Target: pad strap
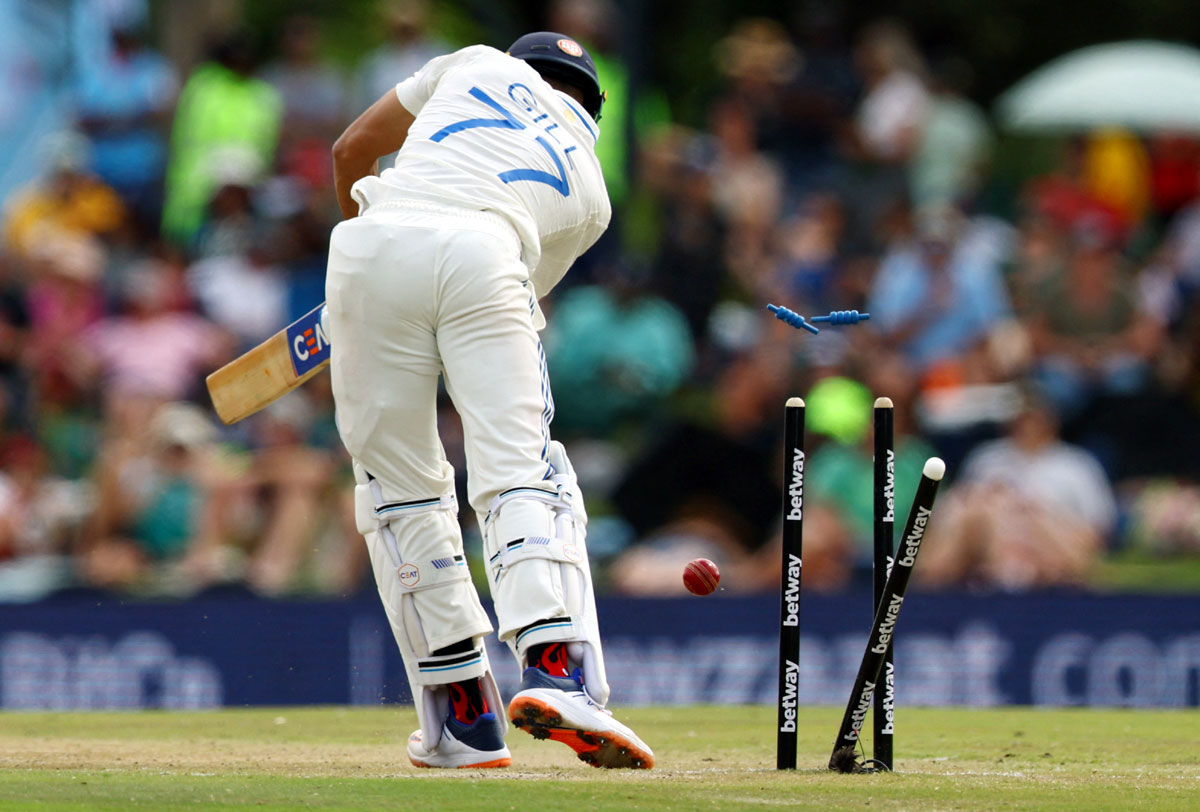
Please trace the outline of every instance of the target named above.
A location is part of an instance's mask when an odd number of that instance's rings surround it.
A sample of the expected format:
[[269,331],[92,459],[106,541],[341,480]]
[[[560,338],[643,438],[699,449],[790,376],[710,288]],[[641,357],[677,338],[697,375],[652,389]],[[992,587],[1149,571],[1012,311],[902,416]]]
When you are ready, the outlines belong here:
[[489,558],[488,565],[491,568],[493,579],[498,582],[505,569],[525,560],[540,559],[578,564],[583,560],[584,554],[576,544],[557,537],[532,536],[513,540],[501,545],[500,549]]
[[527,649],[531,641],[538,641],[544,639],[549,642],[556,642],[575,636],[579,633],[579,626],[572,617],[566,616],[546,619],[533,623],[518,632],[513,642],[523,652]]
[[541,502],[556,508],[570,508],[569,502],[563,499],[562,492],[552,493],[541,488],[527,487],[522,487],[503,491],[492,500],[485,523],[489,523],[495,520],[505,504],[517,499]]
[[402,590],[406,592],[413,592],[438,586],[453,582],[470,580],[470,573],[464,556],[460,554],[418,562],[405,562],[396,567],[397,579]]
[[383,502],[379,482],[368,475],[370,492],[375,502],[375,520],[396,570],[398,583],[403,591],[410,592],[426,589],[453,582],[471,580],[465,556],[461,554],[436,558],[425,561],[404,561],[395,536],[390,527],[392,521],[438,510],[448,510],[457,511],[457,501],[453,492],[440,497],[407,502]]
[[428,677],[424,684],[443,684],[480,676],[487,671],[483,647],[480,645],[470,651],[443,655],[434,655],[418,659],[417,670],[424,677]]
[[[448,510],[457,514],[458,510],[457,498],[453,492],[436,498],[410,501],[397,501],[377,503],[374,509],[377,517],[382,520],[387,521],[397,518],[415,515],[436,510]],[[378,501],[382,494],[373,486],[372,490]]]

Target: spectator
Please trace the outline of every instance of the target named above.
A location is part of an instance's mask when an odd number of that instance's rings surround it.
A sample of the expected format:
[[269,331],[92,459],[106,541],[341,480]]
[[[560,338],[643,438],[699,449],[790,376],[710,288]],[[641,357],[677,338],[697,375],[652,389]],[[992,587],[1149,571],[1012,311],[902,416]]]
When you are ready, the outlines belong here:
[[[709,125],[731,159],[742,160],[752,157],[755,163],[771,165],[773,173],[780,174],[795,147],[785,129],[795,123],[787,118],[796,112],[786,106],[789,101],[785,95],[800,75],[804,62],[784,27],[773,19],[752,17],[739,20],[714,47],[714,55],[722,86],[709,108]],[[727,125],[724,119],[726,113],[737,117]]]
[[646,292],[646,269],[623,264],[609,267],[599,275],[601,284],[578,286],[568,291],[557,303],[544,338],[548,364],[555,387],[556,427],[567,434],[578,433],[595,436],[610,436],[632,420],[654,422],[655,416],[661,414],[666,400],[680,387],[693,367],[694,355],[691,334],[682,313],[668,302]]
[[1156,476],[1146,480],[1122,484],[1123,501],[1127,500],[1128,530],[1125,540],[1130,549],[1140,554],[1160,559],[1175,557],[1200,558],[1200,484],[1189,479]]
[[[335,469],[334,455],[310,436],[314,414],[303,392],[272,405],[253,421],[257,448],[247,455],[218,445],[216,430],[202,410],[191,404],[135,396],[110,405],[109,434],[94,475],[99,502],[84,551],[83,566],[88,583],[107,588],[185,594],[215,583],[242,580],[257,592],[273,596],[299,588],[302,569],[328,533],[340,558],[329,566],[330,571],[313,577],[324,589],[350,590],[362,575],[363,557],[349,547],[346,538],[356,538],[348,503],[328,487]],[[135,429],[148,421],[149,431]]]
[[968,223],[956,209],[942,208],[920,213],[915,239],[894,242],[882,259],[868,301],[871,324],[888,346],[899,351],[919,377],[930,375],[938,364],[961,366],[963,360],[1011,312],[996,250],[986,241],[969,238]]
[[72,583],[73,571],[69,556],[76,551],[81,527],[93,503],[92,494],[86,484],[63,479],[48,472],[46,454],[32,438],[15,434],[0,443],[0,601],[35,600]]
[[[315,472],[327,471],[325,480],[313,477],[318,486],[311,491],[313,512],[308,513],[309,520],[302,534],[301,567],[289,586],[296,589],[302,581],[321,593],[342,595],[356,591],[366,584],[374,587],[369,559],[369,551],[356,527],[353,494],[353,474],[351,460],[337,432],[330,375],[319,375],[305,384],[301,393],[290,397],[305,401],[293,412],[299,420],[284,414],[277,418],[291,424],[293,436],[297,436],[304,447],[321,453],[311,458],[317,465]],[[465,471],[463,451],[451,438],[456,436],[459,444],[462,440],[460,424],[457,435],[443,431],[447,457],[458,471]],[[439,408],[439,426],[444,416],[459,416],[447,405],[444,412]],[[477,528],[470,511],[462,511],[462,520]],[[462,475],[461,492],[465,494],[465,474]]]
[[106,49],[103,61],[78,77],[76,112],[79,126],[92,142],[92,169],[120,195],[133,212],[143,220],[156,223],[160,214],[163,175],[166,163],[166,128],[178,94],[179,82],[176,70],[162,55],[147,46],[140,29],[142,21],[124,18],[113,25],[110,47]]
[[1050,217],[1036,213],[1026,213],[1019,221],[1017,239],[1008,283],[1015,313],[1022,320],[1026,319],[1033,310],[1036,292],[1044,286],[1050,278],[1059,273],[1065,258],[1068,234]]
[[1034,307],[1028,318],[1034,346],[1036,375],[1064,419],[1074,418],[1100,394],[1131,394],[1142,390],[1151,382],[1151,362],[1163,341],[1163,324],[1141,308],[1117,246],[1117,238],[1101,225],[1081,223],[1073,231],[1065,267],[1045,281],[1034,294]]
[[312,206],[296,211],[279,223],[279,262],[283,266],[288,282],[288,314],[285,320],[290,323],[321,303],[325,300],[325,274],[331,224],[325,217],[323,211],[315,211]]
[[242,348],[252,347],[276,332],[287,322],[289,292],[287,279],[277,260],[280,247],[275,240],[283,227],[278,224],[259,224],[247,252],[208,257],[193,264],[188,271],[188,284],[205,313],[219,325],[234,335]]
[[855,62],[864,91],[855,110],[852,124],[843,137],[843,147],[856,172],[847,198],[851,214],[850,233],[854,244],[862,249],[875,250],[880,225],[885,217],[908,200],[908,165],[917,148],[930,105],[930,96],[926,86],[924,61],[905,26],[892,20],[880,20],[866,27],[859,37],[855,50]]
[[730,229],[725,250],[731,270],[746,289],[752,290],[761,286],[760,278],[769,272],[769,254],[772,247],[775,227],[783,207],[784,177],[777,163],[758,151],[754,118],[748,106],[733,98],[726,98],[710,108],[710,130],[713,135],[715,152],[709,173],[716,211]]
[[367,108],[397,84],[417,71],[431,58],[454,50],[451,45],[430,33],[429,26],[429,5],[427,0],[385,0],[378,4],[387,41],[366,56],[357,75],[354,109],[361,110]]
[[214,191],[208,205],[205,218],[191,246],[191,255],[197,260],[243,254],[252,249],[256,236],[261,236],[260,216],[254,204],[256,191],[262,178],[262,167],[253,152],[243,147],[221,149],[214,157],[212,176]]
[[[402,81],[418,71],[429,59],[452,51],[455,47],[431,33],[429,22],[429,3],[425,0],[383,0],[378,4],[386,41],[365,57],[355,79],[354,110],[364,110]],[[381,169],[391,166],[394,161],[393,154],[380,158],[379,165]]]
[[801,201],[795,214],[780,223],[777,232],[776,266],[768,287],[760,292],[764,303],[779,300],[800,313],[821,313],[836,309],[848,309],[856,300],[856,291],[852,290],[843,252],[845,223],[845,212],[841,201],[832,194],[814,193]]
[[914,147],[909,169],[910,199],[917,210],[938,206],[955,205],[968,209],[982,187],[987,160],[990,156],[992,137],[985,113],[965,95],[970,82],[971,67],[959,59],[946,58],[937,63],[931,74],[929,106]]
[[799,52],[799,68],[795,76],[783,89],[779,121],[774,129],[763,132],[762,150],[782,162],[787,176],[789,188],[802,197],[829,190],[844,180],[839,144],[850,123],[860,90],[852,53],[844,34],[846,9],[840,4],[823,0],[808,0],[795,5],[794,26],[797,32]]
[[918,144],[930,103],[929,91],[926,86],[923,60],[905,27],[898,22],[885,20],[873,23],[863,31],[856,48],[856,61],[865,91],[855,115],[855,135],[860,156],[869,162],[879,164],[902,164],[908,161]]
[[216,431],[205,414],[196,406],[178,402],[161,404],[153,399],[134,398],[115,403],[109,414],[110,437],[102,451],[94,475],[97,503],[84,543],[81,565],[86,583],[99,587],[188,593],[227,576],[228,563],[222,551],[226,525],[236,519],[224,498],[232,472],[215,445]]
[[783,89],[799,75],[803,63],[801,55],[792,42],[786,29],[778,22],[772,19],[755,17],[739,20],[725,37],[718,41],[714,48],[717,67],[726,86],[717,100],[718,106],[722,99],[738,98],[749,107],[755,119],[754,131],[759,132],[772,132],[778,120]]
[[[1181,296],[1194,299],[1200,291],[1200,195],[1180,209],[1171,219],[1162,246],[1165,263],[1177,292]],[[1171,315],[1182,316],[1181,311]],[[1200,170],[1196,174],[1200,180]]]
[[304,15],[292,15],[282,22],[281,56],[262,70],[261,77],[277,91],[283,107],[279,152],[281,164],[309,174],[332,176],[330,150],[334,141],[346,124],[346,82],[340,71],[322,57],[320,29],[316,20]]
[[1132,226],[1123,212],[1100,196],[1092,185],[1091,142],[1087,136],[1075,136],[1064,141],[1057,165],[1050,171],[1034,178],[1026,184],[1022,192],[1024,206],[1029,214],[1047,218],[1064,233],[1070,233],[1080,226],[1105,228],[1123,245]]
[[113,233],[123,225],[126,217],[125,207],[114,190],[87,170],[90,159],[90,145],[85,137],[75,132],[59,132],[46,137],[40,145],[47,174],[16,192],[6,206],[3,231],[4,247],[17,258],[28,259],[40,246],[54,239],[60,234],[71,236],[97,236]]
[[[316,416],[306,393],[296,393],[274,403],[261,413],[255,425],[256,448],[250,470],[236,485],[235,502],[252,520],[248,527],[241,528],[237,539],[247,555],[245,579],[254,590],[269,595],[277,595],[297,586],[296,579],[318,543],[318,535],[331,517],[344,516],[345,502],[330,488],[335,468],[335,456],[329,449],[313,444],[311,434]],[[334,521],[333,533],[344,539],[348,523]],[[336,547],[346,551],[344,542]],[[350,538],[358,539],[356,531]]]
[[174,308],[178,295],[173,289],[171,271],[164,261],[148,258],[125,271],[121,293],[122,312],[103,319],[88,331],[78,350],[108,399],[146,397],[163,401],[177,401],[196,395],[201,378],[233,353],[232,337],[210,321],[196,314]]
[[[655,135],[644,144],[644,159],[641,164],[646,194],[653,199],[654,216],[662,225],[649,242],[653,252],[652,277],[654,291],[681,309],[698,345],[705,343],[709,318],[729,277],[724,251],[727,227],[716,210],[709,171],[713,158],[712,142],[689,131],[672,128]],[[689,269],[685,275],[678,272],[680,268]]]
[[33,278],[26,293],[30,316],[29,362],[35,373],[35,395],[42,404],[73,399],[90,388],[84,338],[86,331],[103,317],[105,304],[101,283],[107,261],[107,254],[102,244],[93,237],[80,234],[59,233],[37,241],[31,264]]
[[1082,584],[1115,528],[1116,500],[1104,470],[1089,453],[1060,440],[1058,419],[1051,403],[1029,387],[1021,409],[1003,438],[980,445],[968,458],[958,479],[938,503],[936,516],[929,526],[917,577],[930,586],[964,585],[1011,590]]
[[207,206],[212,197],[223,149],[244,148],[256,157],[259,168],[273,166],[282,114],[282,103],[278,94],[269,84],[253,77],[257,57],[252,43],[245,34],[234,34],[223,39],[214,49],[211,57],[190,75],[181,93],[173,122],[163,218],[163,233],[182,246],[191,245],[204,220]]

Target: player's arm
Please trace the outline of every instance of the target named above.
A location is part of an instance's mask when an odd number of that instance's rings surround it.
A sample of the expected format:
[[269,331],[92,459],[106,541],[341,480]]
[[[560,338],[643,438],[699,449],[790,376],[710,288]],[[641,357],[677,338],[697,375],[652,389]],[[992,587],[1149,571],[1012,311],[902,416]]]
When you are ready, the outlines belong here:
[[349,219],[357,215],[359,206],[351,195],[351,188],[356,181],[375,172],[378,158],[396,151],[403,145],[415,117],[399,101],[394,91],[389,91],[351,123],[334,144],[332,152],[335,189],[339,207],[344,218]]

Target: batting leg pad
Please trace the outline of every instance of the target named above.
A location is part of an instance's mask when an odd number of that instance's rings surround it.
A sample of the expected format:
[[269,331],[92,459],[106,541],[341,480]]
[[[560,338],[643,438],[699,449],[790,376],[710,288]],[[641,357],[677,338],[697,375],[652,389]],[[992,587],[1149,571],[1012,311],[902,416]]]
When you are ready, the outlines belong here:
[[603,660],[592,578],[586,550],[586,513],[574,472],[561,444],[552,441],[549,458],[557,473],[546,484],[555,490],[531,487],[511,489],[497,496],[482,524],[487,571],[500,627],[499,638],[510,646],[522,670],[527,666],[527,652],[531,645],[552,642],[569,642],[568,651],[573,661],[582,668],[586,687],[594,702],[606,704],[609,692]]
[[[426,746],[435,749],[449,705],[445,684],[481,677],[489,704],[502,707],[482,640],[493,630],[469,575],[457,520],[457,506],[453,495],[414,502],[386,502],[382,497],[379,485],[356,466],[359,482],[355,491],[356,522],[366,541],[381,601],[403,659]],[[472,650],[443,656],[432,653],[465,640],[472,640]]]

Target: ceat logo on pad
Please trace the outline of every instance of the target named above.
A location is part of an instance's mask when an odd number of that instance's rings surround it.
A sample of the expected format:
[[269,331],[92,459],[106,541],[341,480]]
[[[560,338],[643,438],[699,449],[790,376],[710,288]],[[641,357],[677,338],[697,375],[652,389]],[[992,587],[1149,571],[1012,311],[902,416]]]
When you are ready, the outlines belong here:
[[581,57],[583,52],[581,47],[573,40],[564,38],[559,40],[557,43],[558,47],[564,52],[574,57]]
[[416,565],[410,564],[405,564],[398,568],[398,578],[402,585],[410,588],[416,585],[420,580],[420,570]]

